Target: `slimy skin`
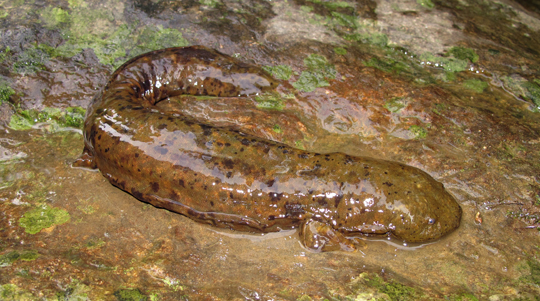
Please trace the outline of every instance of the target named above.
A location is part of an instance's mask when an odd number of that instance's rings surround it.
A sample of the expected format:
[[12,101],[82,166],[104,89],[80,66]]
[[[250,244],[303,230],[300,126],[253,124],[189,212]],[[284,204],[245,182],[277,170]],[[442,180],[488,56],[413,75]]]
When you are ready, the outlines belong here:
[[225,128],[219,128],[196,122],[192,118],[166,109],[159,102],[175,95],[204,95],[220,97],[243,97],[273,91],[280,84],[263,70],[202,46],[157,50],[134,58],[116,70],[103,90],[97,94],[88,111],[84,129],[85,147],[83,154],[75,165],[96,168],[114,185],[144,202],[179,213],[199,222],[236,230],[260,233],[300,228],[300,240],[306,247],[316,251],[353,250],[358,246],[355,237],[366,235],[391,235],[408,242],[423,242],[437,239],[451,232],[459,226],[462,210],[453,197],[444,189],[443,185],[421,170],[399,163],[364,157],[356,157],[340,153],[321,154],[300,150],[278,143]]

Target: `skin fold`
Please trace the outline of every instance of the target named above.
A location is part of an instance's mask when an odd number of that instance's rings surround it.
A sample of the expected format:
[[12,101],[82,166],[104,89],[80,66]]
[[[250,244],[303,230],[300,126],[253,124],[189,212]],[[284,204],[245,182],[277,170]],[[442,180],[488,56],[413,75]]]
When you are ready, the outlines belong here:
[[197,95],[223,97],[248,97],[259,94],[274,92],[280,83],[261,69],[202,46],[156,50],[132,59],[116,70],[103,90],[97,94],[88,110],[84,128],[85,146],[82,156],[74,165],[99,169],[112,184],[129,193],[141,201],[185,215],[196,221],[235,230],[261,233],[300,228],[300,241],[308,248],[316,251],[353,250],[359,245],[356,237],[367,235],[391,235],[408,242],[422,242],[438,239],[459,227],[462,211],[453,197],[444,189],[443,185],[421,170],[404,164],[365,157],[355,157],[340,153],[320,154],[296,149],[276,142],[245,134],[226,128],[215,127],[198,122],[165,104],[170,97],[182,95]]

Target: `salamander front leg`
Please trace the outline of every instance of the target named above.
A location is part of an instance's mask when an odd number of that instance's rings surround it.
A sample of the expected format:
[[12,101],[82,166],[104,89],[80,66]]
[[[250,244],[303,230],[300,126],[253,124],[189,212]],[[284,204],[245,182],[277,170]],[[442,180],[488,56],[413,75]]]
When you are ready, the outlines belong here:
[[367,246],[359,239],[350,239],[346,237],[340,232],[333,228],[328,224],[310,219],[303,223],[300,229],[300,239],[304,246],[312,251],[319,252],[340,250],[349,251],[354,251],[359,248],[364,248]]

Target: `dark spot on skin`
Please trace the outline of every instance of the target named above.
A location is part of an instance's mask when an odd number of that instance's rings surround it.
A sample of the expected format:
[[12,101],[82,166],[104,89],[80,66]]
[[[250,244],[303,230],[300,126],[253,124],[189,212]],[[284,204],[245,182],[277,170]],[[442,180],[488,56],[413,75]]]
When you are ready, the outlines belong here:
[[200,124],[202,125],[200,125],[203,130],[203,135],[208,136],[212,134],[212,128],[206,125]]
[[248,146],[250,143],[251,142],[247,139],[242,139],[241,142],[242,144]]
[[234,161],[231,159],[230,159],[227,158],[222,161],[224,167],[228,169],[233,169],[235,165],[234,166]]
[[387,187],[391,187],[393,184],[393,183],[386,181],[388,182],[383,182],[383,184],[389,186]]
[[291,203],[287,202],[285,205],[286,215],[288,217],[297,217],[302,214],[306,212],[305,211],[303,208],[303,205],[298,203]]
[[302,159],[307,159],[309,156],[306,154],[298,154],[298,157]]
[[214,206],[214,202],[212,201],[210,201],[210,205],[213,207]]
[[155,192],[158,192],[159,190],[159,183],[155,182],[151,183],[152,190]]
[[226,173],[226,177],[229,178],[232,176],[232,172],[230,171]]
[[335,207],[336,209],[343,198],[343,195],[339,195],[337,196],[336,196],[334,200],[335,204]]
[[241,147],[240,152],[243,152],[244,150],[244,148],[242,148]]
[[185,183],[183,179],[180,179],[179,181],[179,185],[184,188],[185,188]]
[[269,196],[272,202],[277,202],[282,198],[283,194],[281,193],[271,193],[273,192],[269,193]]
[[286,148],[284,151],[283,149],[283,154],[285,154],[289,153],[289,152]]
[[101,140],[101,133],[97,138],[97,140]]
[[126,186],[126,182],[125,181],[121,181],[123,182],[117,183],[119,187],[120,187],[125,190]]
[[188,215],[191,216],[195,217],[198,216],[198,215],[195,210],[194,210],[191,208],[189,208],[187,212]]
[[273,215],[269,215],[268,218],[269,221],[275,220],[275,216]]
[[156,128],[160,130],[161,130],[166,128],[167,126],[167,124],[161,124]]
[[233,194],[232,192],[229,192],[229,197],[230,199],[234,199]]
[[313,198],[314,200],[316,199],[317,203],[321,206],[327,207],[328,205],[327,200],[326,202],[326,197],[319,197],[317,198]]
[[134,188],[131,189],[131,194],[138,199],[142,201],[144,201],[144,195],[140,192]]
[[222,147],[223,145],[223,143],[219,142],[215,143],[218,145],[216,146]]
[[272,187],[274,185],[275,181],[275,179],[272,179],[268,181],[265,183],[269,186],[267,187]]
[[134,155],[137,159],[139,157],[139,153],[135,153],[136,154]]
[[230,143],[226,142],[225,145],[226,147],[230,147],[232,145]]

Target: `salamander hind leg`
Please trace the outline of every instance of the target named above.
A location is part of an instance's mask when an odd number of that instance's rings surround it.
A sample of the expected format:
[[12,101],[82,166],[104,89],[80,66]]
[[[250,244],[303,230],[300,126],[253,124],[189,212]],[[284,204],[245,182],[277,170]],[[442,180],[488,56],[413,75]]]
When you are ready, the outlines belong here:
[[300,232],[300,239],[305,247],[315,252],[320,252],[340,250],[347,251],[354,251],[360,248],[364,248],[365,244],[358,239],[351,239],[346,237],[340,232],[328,224],[310,219],[309,219],[301,225]]
[[74,167],[80,167],[85,168],[96,169],[97,165],[94,159],[94,157],[89,150],[85,147],[81,156],[72,163],[73,168]]

